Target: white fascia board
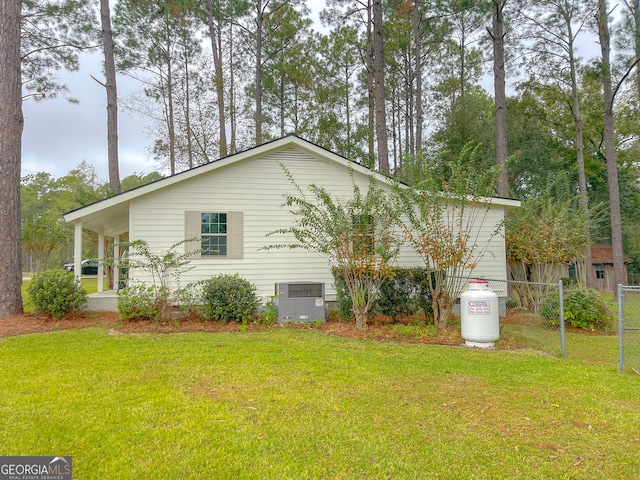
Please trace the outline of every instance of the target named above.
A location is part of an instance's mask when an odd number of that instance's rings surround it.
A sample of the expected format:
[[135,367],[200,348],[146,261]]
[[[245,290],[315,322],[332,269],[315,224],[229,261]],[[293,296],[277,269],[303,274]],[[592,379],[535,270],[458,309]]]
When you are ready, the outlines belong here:
[[[265,144],[212,162],[174,175],[97,202],[66,213],[62,216],[66,222],[72,222],[105,209],[111,208],[164,188],[190,179],[197,176],[251,157],[263,155],[264,153],[289,144],[298,137],[286,137],[278,141]],[[282,143],[282,145],[277,145],[277,143]]]
[[[258,157],[294,145],[303,150],[307,151],[313,155],[345,166],[367,176],[373,175],[379,181],[392,185],[398,181],[391,178],[343,157],[294,135],[290,135],[274,141],[225,157],[204,165],[177,174],[97,202],[66,213],[62,216],[66,222],[75,222],[86,216],[94,214],[102,210],[125,204],[137,198],[170,186],[190,179],[194,177],[237,162],[243,161],[252,157]],[[491,197],[481,202],[494,205],[514,208],[520,206],[520,201],[495,197]]]

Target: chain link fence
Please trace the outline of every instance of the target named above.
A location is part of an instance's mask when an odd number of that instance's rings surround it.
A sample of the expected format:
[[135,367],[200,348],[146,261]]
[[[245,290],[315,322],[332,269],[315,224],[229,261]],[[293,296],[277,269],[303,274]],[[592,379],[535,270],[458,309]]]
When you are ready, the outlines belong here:
[[555,284],[507,280],[483,279],[489,282],[489,288],[498,295],[500,306],[500,337],[517,345],[523,344],[540,349],[552,354],[566,356],[566,347],[564,321],[563,290],[562,282]]
[[636,286],[628,286],[618,285],[618,328],[619,350],[619,367],[620,371],[626,370],[635,372],[640,374],[640,287]]
[[[498,295],[500,304],[500,338],[515,345],[521,344],[540,349],[554,355],[567,356],[567,346],[564,316],[564,291],[562,282],[556,284],[488,279],[482,278],[489,282],[489,288]],[[618,302],[618,316],[617,329],[619,357],[619,371],[630,371],[640,374],[640,286],[627,286],[619,285],[617,294]],[[616,327],[613,327],[613,332],[597,335],[586,332],[581,333],[573,333],[569,343],[580,342],[580,354],[597,362],[609,356],[598,349],[597,343],[611,345],[607,339],[614,340]],[[585,353],[588,348],[594,349],[593,356]]]

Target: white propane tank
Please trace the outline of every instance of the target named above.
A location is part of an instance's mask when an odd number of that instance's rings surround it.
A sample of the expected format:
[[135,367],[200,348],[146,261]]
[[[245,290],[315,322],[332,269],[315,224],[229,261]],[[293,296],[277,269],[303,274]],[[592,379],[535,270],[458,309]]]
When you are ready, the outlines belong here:
[[471,279],[468,283],[468,289],[460,295],[461,321],[461,334],[467,346],[485,348],[489,348],[495,346],[495,341],[499,339],[499,309],[498,296],[488,288],[488,281]]

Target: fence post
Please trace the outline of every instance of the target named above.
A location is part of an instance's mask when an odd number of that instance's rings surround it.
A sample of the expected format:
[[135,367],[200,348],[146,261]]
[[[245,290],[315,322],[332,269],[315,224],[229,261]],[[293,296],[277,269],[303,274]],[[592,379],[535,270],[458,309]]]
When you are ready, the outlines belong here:
[[566,340],[565,335],[564,302],[563,283],[561,279],[558,284],[559,294],[559,312],[561,343],[561,348],[562,356],[566,358]]
[[618,307],[618,325],[619,347],[619,371],[624,371],[624,310],[623,289],[623,285],[619,283],[617,287]]

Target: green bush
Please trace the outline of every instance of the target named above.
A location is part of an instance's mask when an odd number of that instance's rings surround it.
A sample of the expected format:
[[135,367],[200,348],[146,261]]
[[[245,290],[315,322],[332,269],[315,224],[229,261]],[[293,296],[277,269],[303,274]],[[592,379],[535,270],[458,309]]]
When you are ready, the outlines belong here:
[[605,330],[610,326],[612,319],[611,313],[609,312],[600,295],[596,290],[590,289],[586,290],[576,290],[569,294],[565,300],[564,308],[565,310],[565,321],[575,327],[587,330]]
[[265,325],[273,325],[277,323],[279,319],[279,312],[277,302],[278,297],[275,295],[269,299],[261,310],[260,315],[260,321]]
[[559,293],[557,289],[552,290],[543,296],[540,304],[539,311],[540,315],[552,326],[559,326]]
[[75,276],[73,272],[61,269],[47,270],[34,276],[29,286],[28,291],[35,312],[48,314],[57,319],[61,318],[65,315],[73,312],[82,310],[86,305],[87,299],[87,293],[82,289],[78,280]]
[[[612,321],[612,317],[600,295],[596,290],[590,289],[578,289],[569,292],[565,295],[564,302],[564,315],[565,323],[574,327],[586,330],[595,331],[600,331],[608,329]],[[559,295],[557,290],[546,294],[541,301],[540,314],[552,325],[557,326],[559,323]]]
[[256,289],[255,285],[242,278],[237,274],[232,275],[226,274],[221,274],[203,282],[203,295],[205,303],[206,315],[213,320],[218,320],[229,321],[227,320],[245,321],[256,313],[257,308],[260,304],[260,300],[255,293]]
[[[410,316],[422,309],[427,317],[432,315],[432,303],[428,280],[429,276],[425,269],[419,268],[396,268],[391,276],[386,278],[382,285],[375,303],[370,311],[371,315],[381,314],[396,319],[403,316]],[[343,278],[334,271],[334,280],[338,305],[338,315],[342,318],[353,318],[352,304]]]
[[158,298],[156,290],[153,286],[149,286],[142,284],[134,284],[119,291],[118,292],[117,307],[121,318],[127,320],[158,320],[160,316],[160,306],[157,299]]
[[352,301],[347,290],[344,278],[335,270],[332,270],[336,292],[337,312],[338,317],[342,319],[353,319]]
[[433,313],[431,291],[431,287],[433,284],[433,273],[428,272],[425,268],[412,268],[405,270],[410,273],[413,285],[412,295],[414,295],[418,305],[427,317],[431,317]]
[[206,312],[205,301],[203,297],[202,284],[198,282],[188,284],[186,287],[175,291],[174,295],[178,303],[181,314],[190,318],[201,319],[206,317]]

